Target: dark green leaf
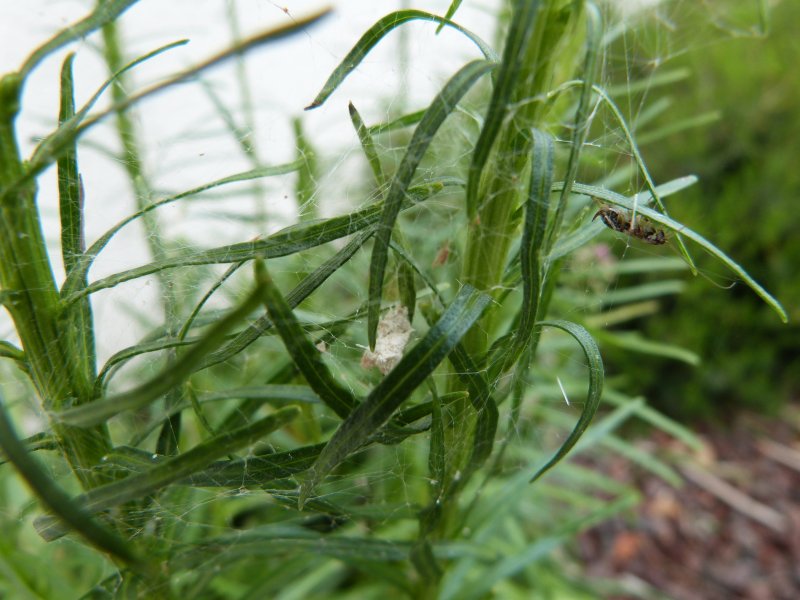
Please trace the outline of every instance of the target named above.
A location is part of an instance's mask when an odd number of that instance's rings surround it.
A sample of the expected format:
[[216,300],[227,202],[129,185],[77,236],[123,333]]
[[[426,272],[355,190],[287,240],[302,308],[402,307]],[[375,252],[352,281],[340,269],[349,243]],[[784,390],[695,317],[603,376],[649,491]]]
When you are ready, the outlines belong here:
[[589,378],[587,398],[580,416],[573,430],[552,458],[534,474],[531,480],[533,482],[558,463],[576,444],[588,427],[599,406],[604,379],[604,370],[601,356],[595,341],[585,329],[577,324],[561,320],[543,321],[536,324],[542,327],[555,327],[568,333],[579,343],[588,363]]
[[[83,227],[83,196],[77,160],[77,144],[72,144],[58,160],[58,184],[61,225],[61,247],[64,266],[67,273],[73,269],[78,258],[84,252]],[[62,64],[59,121],[60,125],[75,115],[74,88],[72,68],[75,54],[69,53]]]
[[330,408],[341,418],[346,418],[358,404],[357,399],[334,378],[323,361],[319,349],[309,340],[296,319],[291,308],[272,280],[263,261],[257,261],[256,266],[258,279],[265,287],[263,298],[270,318],[297,368],[303,375],[311,387]]
[[[57,172],[60,216],[61,222],[61,243],[62,257],[65,270],[68,274],[77,266],[84,251],[83,200],[83,187],[78,167],[77,145],[74,143],[64,151],[57,163]],[[87,298],[65,309],[61,316],[62,329],[75,364],[75,377],[81,379],[76,387],[88,395],[92,387],[92,382],[96,375],[96,362],[94,332],[91,306]],[[74,54],[69,54],[62,64],[59,121],[59,125],[72,118],[75,112],[73,74],[72,70]],[[85,276],[80,282],[81,287],[85,287],[87,283]]]
[[361,145],[373,173],[376,184],[379,189],[384,185],[385,179],[379,157],[371,133],[364,123],[360,115],[351,101],[348,106],[351,120],[355,129]]
[[199,487],[261,487],[277,479],[287,478],[311,468],[325,445],[319,444],[287,451],[263,455],[230,461],[221,461],[191,475],[179,483]]

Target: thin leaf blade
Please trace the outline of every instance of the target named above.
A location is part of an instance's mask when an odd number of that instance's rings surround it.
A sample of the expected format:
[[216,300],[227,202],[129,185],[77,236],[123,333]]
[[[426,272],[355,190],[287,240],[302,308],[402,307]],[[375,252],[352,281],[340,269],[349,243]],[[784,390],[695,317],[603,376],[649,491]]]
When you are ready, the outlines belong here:
[[491,47],[473,33],[446,19],[423,11],[406,9],[394,12],[383,17],[367,30],[332,73],[310,105],[304,110],[310,110],[321,106],[376,45],[384,36],[397,27],[414,20],[432,21],[452,27],[465,35],[478,46],[485,58],[491,61],[495,61],[497,57]]
[[271,278],[264,261],[256,261],[257,276],[264,286],[263,300],[271,320],[298,370],[302,373],[309,385],[330,408],[341,418],[346,418],[358,404],[356,398],[335,379],[322,360],[320,352],[308,338],[300,326],[289,305]]
[[586,402],[579,418],[573,430],[551,459],[534,474],[530,481],[534,482],[558,463],[576,444],[588,427],[600,404],[604,379],[604,370],[601,356],[596,343],[589,333],[581,326],[571,322],[560,320],[538,322],[540,327],[554,327],[569,333],[579,344],[588,362],[589,382]]

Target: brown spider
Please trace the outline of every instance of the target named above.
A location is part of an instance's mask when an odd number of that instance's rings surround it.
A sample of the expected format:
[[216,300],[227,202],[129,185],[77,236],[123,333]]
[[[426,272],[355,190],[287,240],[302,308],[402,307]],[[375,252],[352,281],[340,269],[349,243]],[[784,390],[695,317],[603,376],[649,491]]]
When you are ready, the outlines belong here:
[[609,228],[615,231],[627,234],[646,243],[654,245],[661,245],[667,242],[666,234],[663,229],[658,229],[648,220],[642,217],[638,217],[632,222],[630,215],[625,211],[607,205],[603,205],[594,216],[593,220],[599,216],[604,224]]

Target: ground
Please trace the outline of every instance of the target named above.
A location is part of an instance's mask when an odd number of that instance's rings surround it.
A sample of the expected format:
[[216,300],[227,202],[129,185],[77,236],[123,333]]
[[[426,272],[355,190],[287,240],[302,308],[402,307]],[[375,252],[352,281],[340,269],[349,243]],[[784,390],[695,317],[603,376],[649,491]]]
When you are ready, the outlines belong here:
[[[702,452],[691,451],[659,433],[639,443],[669,460],[687,480],[678,490],[655,476],[634,470],[621,459],[597,466],[617,478],[636,483],[644,499],[633,517],[611,520],[586,532],[579,541],[579,553],[590,577],[618,580],[647,591],[643,595],[688,600],[742,599],[773,600],[800,598],[800,405],[789,406],[778,419],[739,414],[730,424],[699,428],[706,449]],[[620,595],[613,598],[639,597]]]

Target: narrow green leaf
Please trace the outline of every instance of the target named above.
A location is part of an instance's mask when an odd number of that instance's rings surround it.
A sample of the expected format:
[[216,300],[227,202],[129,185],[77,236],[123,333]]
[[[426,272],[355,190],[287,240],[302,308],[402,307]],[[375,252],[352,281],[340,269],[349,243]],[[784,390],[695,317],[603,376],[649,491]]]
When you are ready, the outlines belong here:
[[612,85],[606,88],[607,92],[611,97],[622,96],[626,97],[643,92],[652,93],[654,89],[664,86],[671,86],[692,77],[692,70],[685,67],[680,67],[672,70],[659,70],[654,73],[649,73],[643,78],[633,81],[626,81],[616,85]]
[[407,309],[408,322],[413,322],[416,306],[416,286],[414,269],[405,262],[400,262],[397,268],[397,281],[401,305]]
[[[666,216],[667,212],[656,187],[642,157],[635,139],[618,107],[603,89],[595,85],[593,88],[594,92],[598,94],[612,111],[626,136],[628,145],[641,174],[645,180],[648,189],[659,211]],[[679,250],[686,260],[694,274],[697,269],[681,238],[680,233],[676,237]],[[634,214],[639,211],[638,203],[634,203],[632,207]]]
[[301,161],[301,166],[298,170],[298,174],[295,189],[295,194],[298,207],[299,220],[304,221],[315,219],[318,213],[313,199],[317,189],[318,169],[315,149],[310,143],[303,129],[302,121],[299,117],[292,120],[297,156],[297,160]]
[[[28,453],[30,453],[42,450],[58,450],[61,448],[58,441],[53,434],[43,432],[39,432],[19,441],[25,448]],[[0,455],[0,465],[4,464],[8,461],[4,455]]]
[[[593,221],[580,227],[574,232],[559,238],[548,255],[547,262],[552,263],[558,259],[585,245],[592,239],[607,229],[598,221]],[[661,199],[678,192],[697,183],[698,180],[696,176],[691,175],[677,178],[656,187]],[[651,199],[649,192],[640,192],[637,196],[640,205],[648,205]],[[552,192],[560,191],[564,189],[565,182],[557,182],[553,185]]]
[[[636,415],[656,428],[668,433],[694,450],[698,452],[702,452],[704,447],[702,440],[692,431],[685,426],[670,418],[664,415],[660,412],[643,404],[636,409]],[[618,406],[632,402],[634,399],[619,393],[612,389],[605,390],[603,398],[606,402]]]
[[[156,440],[155,453],[163,455],[173,455],[178,454],[182,432],[183,413],[175,410],[162,424]],[[197,409],[197,416],[202,426],[206,427],[209,433],[214,433],[197,403],[193,393],[184,382],[167,391],[164,397],[164,405],[168,408],[172,408],[180,404],[188,399]],[[175,359],[171,357],[168,362]]]
[[[159,462],[149,470],[93,489],[76,499],[86,512],[93,514],[132,500],[145,497],[168,485],[178,482],[206,467],[215,459],[238,451],[251,445],[265,436],[295,419],[301,413],[297,407],[291,406],[281,409],[247,426],[220,434],[182,454]],[[45,517],[37,520],[34,524],[41,536],[48,541],[55,539],[64,533],[53,519]]]
[[597,331],[593,333],[598,342],[638,353],[669,358],[683,362],[692,366],[698,366],[701,361],[700,357],[695,353],[680,347],[662,342],[646,339],[641,334],[634,332],[606,331]]
[[419,123],[426,111],[425,108],[396,118],[388,122],[376,124],[369,127],[368,128],[369,133],[373,136],[398,129],[402,129]]
[[400,211],[415,172],[434,136],[448,115],[453,111],[460,100],[478,79],[495,67],[494,63],[480,60],[468,63],[451,78],[433,101],[415,130],[391,184],[384,203],[380,224],[376,232],[370,267],[368,314],[368,339],[370,348],[374,350],[381,303],[383,282],[388,255],[388,250],[394,224]]
[[303,375],[311,387],[330,408],[341,418],[346,418],[358,404],[356,398],[336,380],[323,362],[320,351],[307,337],[298,322],[286,300],[272,280],[263,261],[256,261],[257,276],[264,286],[263,300],[272,322],[297,368]]
[[129,391],[118,395],[80,405],[53,415],[55,419],[61,422],[84,427],[104,422],[111,417],[125,410],[133,410],[144,407],[184,381],[194,371],[201,360],[220,345],[229,331],[259,306],[262,300],[263,284],[257,282],[257,287],[246,299],[211,328],[201,339],[157,376]]
[[556,212],[550,225],[545,251],[549,252],[555,239],[555,235],[561,227],[571,189],[576,177],[583,145],[589,130],[592,109],[591,105],[592,89],[597,72],[598,59],[602,42],[602,18],[596,6],[591,1],[585,4],[587,20],[587,28],[586,53],[582,70],[583,80],[572,132],[570,151],[564,183],[556,208]]
[[615,431],[632,417],[644,404],[643,398],[637,398],[629,402],[618,406],[612,411],[594,424],[590,431],[585,434],[575,446],[575,451],[579,452],[587,449],[610,438]]
[[604,370],[601,356],[595,341],[585,329],[577,324],[561,320],[542,321],[537,324],[542,327],[555,327],[568,333],[579,343],[588,363],[589,377],[587,398],[580,416],[573,430],[552,458],[534,474],[530,481],[535,481],[559,462],[576,444],[588,427],[599,406],[604,379]]
[[351,101],[348,106],[350,117],[360,142],[363,151],[373,172],[375,181],[379,190],[384,184],[385,180],[379,156],[376,150],[373,138],[369,130],[365,125],[359,113]]
[[461,344],[457,344],[448,357],[459,377],[466,385],[471,403],[477,412],[476,423],[471,453],[466,472],[462,474],[460,485],[464,485],[475,471],[486,461],[492,452],[499,416],[497,405],[491,394],[491,390],[483,372],[477,366]]
[[84,18],[63,29],[34,51],[25,61],[20,70],[23,79],[43,60],[49,55],[66,45],[74,41],[85,37],[102,26],[115,20],[138,0],[107,0],[99,3],[94,11]]
[[[168,269],[186,266],[230,263],[262,257],[267,259],[294,254],[358,232],[374,224],[380,219],[383,202],[378,202],[352,213],[328,219],[298,224],[285,228],[263,239],[204,250],[178,253],[171,257],[106,277],[91,284],[84,290],[73,291],[71,286],[63,296],[64,303],[68,304],[87,294],[112,287],[124,282]],[[407,205],[425,200],[449,186],[460,186],[461,182],[451,178],[443,178],[408,190],[410,198]],[[90,247],[87,256],[93,253]]]
[[17,362],[22,369],[27,369],[27,361],[24,352],[9,342],[5,341],[0,341],[0,357],[4,358],[8,358]]
[[678,488],[684,483],[684,478],[666,463],[649,450],[644,448],[639,448],[632,444],[625,441],[619,437],[613,436],[609,436],[601,441],[602,445],[608,448],[615,453],[629,460],[635,464],[659,477],[673,487]]
[[140,560],[132,550],[130,545],[92,520],[87,510],[79,502],[75,502],[62,491],[39,465],[18,438],[6,410],[4,398],[0,394],[0,447],[10,463],[14,465],[17,471],[26,481],[39,499],[57,517],[51,517],[54,522],[73,530],[84,538],[93,546],[116,557],[125,563],[132,566],[141,565]]
[[243,558],[265,557],[299,553],[306,556],[327,556],[349,563],[356,561],[365,561],[369,563],[406,562],[411,546],[410,542],[398,540],[382,540],[366,537],[325,536],[291,525],[270,525],[251,531],[239,532],[235,535],[223,536],[197,544],[195,548],[174,557],[170,563],[170,572],[177,572],[188,569],[194,569],[212,561],[231,561]]
[[[83,236],[83,196],[77,160],[77,144],[72,144],[58,160],[58,179],[59,205],[61,221],[61,247],[64,266],[67,272],[71,271],[79,256],[85,251]],[[73,71],[74,53],[69,53],[62,64],[59,121],[60,125],[75,115]]]
[[677,120],[672,120],[668,125],[637,134],[637,140],[640,145],[650,144],[689,129],[697,129],[718,121],[722,118],[722,112],[718,110],[712,110],[688,118]]
[[362,36],[329,77],[316,97],[305,110],[310,110],[318,107],[323,104],[351,72],[356,69],[361,62],[378,42],[388,33],[396,27],[414,20],[422,20],[435,22],[452,27],[465,35],[474,42],[488,61],[496,61],[497,57],[493,50],[475,34],[455,23],[432,14],[417,10],[401,10],[388,14],[379,20]]
[[215,463],[200,471],[194,473],[179,482],[183,484],[198,487],[261,487],[270,483],[277,479],[287,478],[307,470],[312,466],[317,459],[325,444],[318,444],[287,451],[234,460]]
[[305,502],[319,482],[334,468],[362,445],[395,411],[433,371],[480,316],[490,301],[488,296],[480,293],[470,286],[464,286],[437,324],[428,331],[424,338],[415,345],[372,391],[362,404],[358,406],[340,426],[325,448],[301,487],[300,506]]
[[478,207],[478,196],[481,177],[495,140],[500,131],[512,98],[512,93],[518,84],[517,77],[521,67],[522,56],[527,40],[531,37],[539,6],[538,0],[528,0],[516,3],[509,31],[507,35],[502,59],[495,78],[492,96],[480,135],[473,152],[470,167],[466,195],[467,214],[469,219],[475,219]]
[[240,262],[232,265],[219,277],[204,295],[196,304],[182,326],[177,335],[177,340],[184,340],[187,334],[203,306],[218,289],[235,273],[246,263]]
[[431,405],[431,418],[428,466],[429,475],[434,489],[431,496],[434,505],[438,505],[441,501],[441,496],[444,486],[446,471],[446,453],[441,402],[438,395],[431,385],[432,396]]
[[[788,317],[782,305],[761,286],[740,266],[708,240],[699,234],[659,212],[637,203],[637,212],[648,219],[680,234],[698,244],[710,254],[718,259],[739,277],[768,305],[777,313],[783,322],[788,322]],[[623,196],[612,191],[577,183],[573,187],[574,193],[590,196],[630,210],[634,209],[634,202]]]
[[103,366],[98,375],[94,386],[96,394],[99,395],[106,386],[112,374],[123,365],[132,359],[138,356],[149,353],[184,347],[189,347],[195,344],[203,338],[199,337],[192,337],[183,339],[171,338],[141,343],[123,349],[111,356]]
[[680,294],[686,287],[685,281],[681,280],[662,280],[635,286],[614,289],[599,294],[597,300],[606,305],[611,305],[634,302],[640,301],[663,296]]
[[[451,20],[455,13],[456,13],[462,2],[462,0],[452,0],[445,15],[445,19]],[[445,23],[440,23],[436,30],[437,35],[443,28]]]
[[[57,162],[57,173],[61,230],[61,243],[62,257],[65,270],[68,273],[76,267],[85,250],[83,216],[83,187],[78,167],[77,144],[74,143],[66,149]],[[96,361],[94,331],[91,306],[87,298],[65,309],[60,317],[63,332],[67,339],[75,365],[76,378],[80,378],[79,388],[89,393],[96,374]],[[62,63],[60,99],[59,125],[75,116],[73,69],[74,54],[69,54]],[[85,276],[79,283],[81,287],[86,287],[87,283]]]

